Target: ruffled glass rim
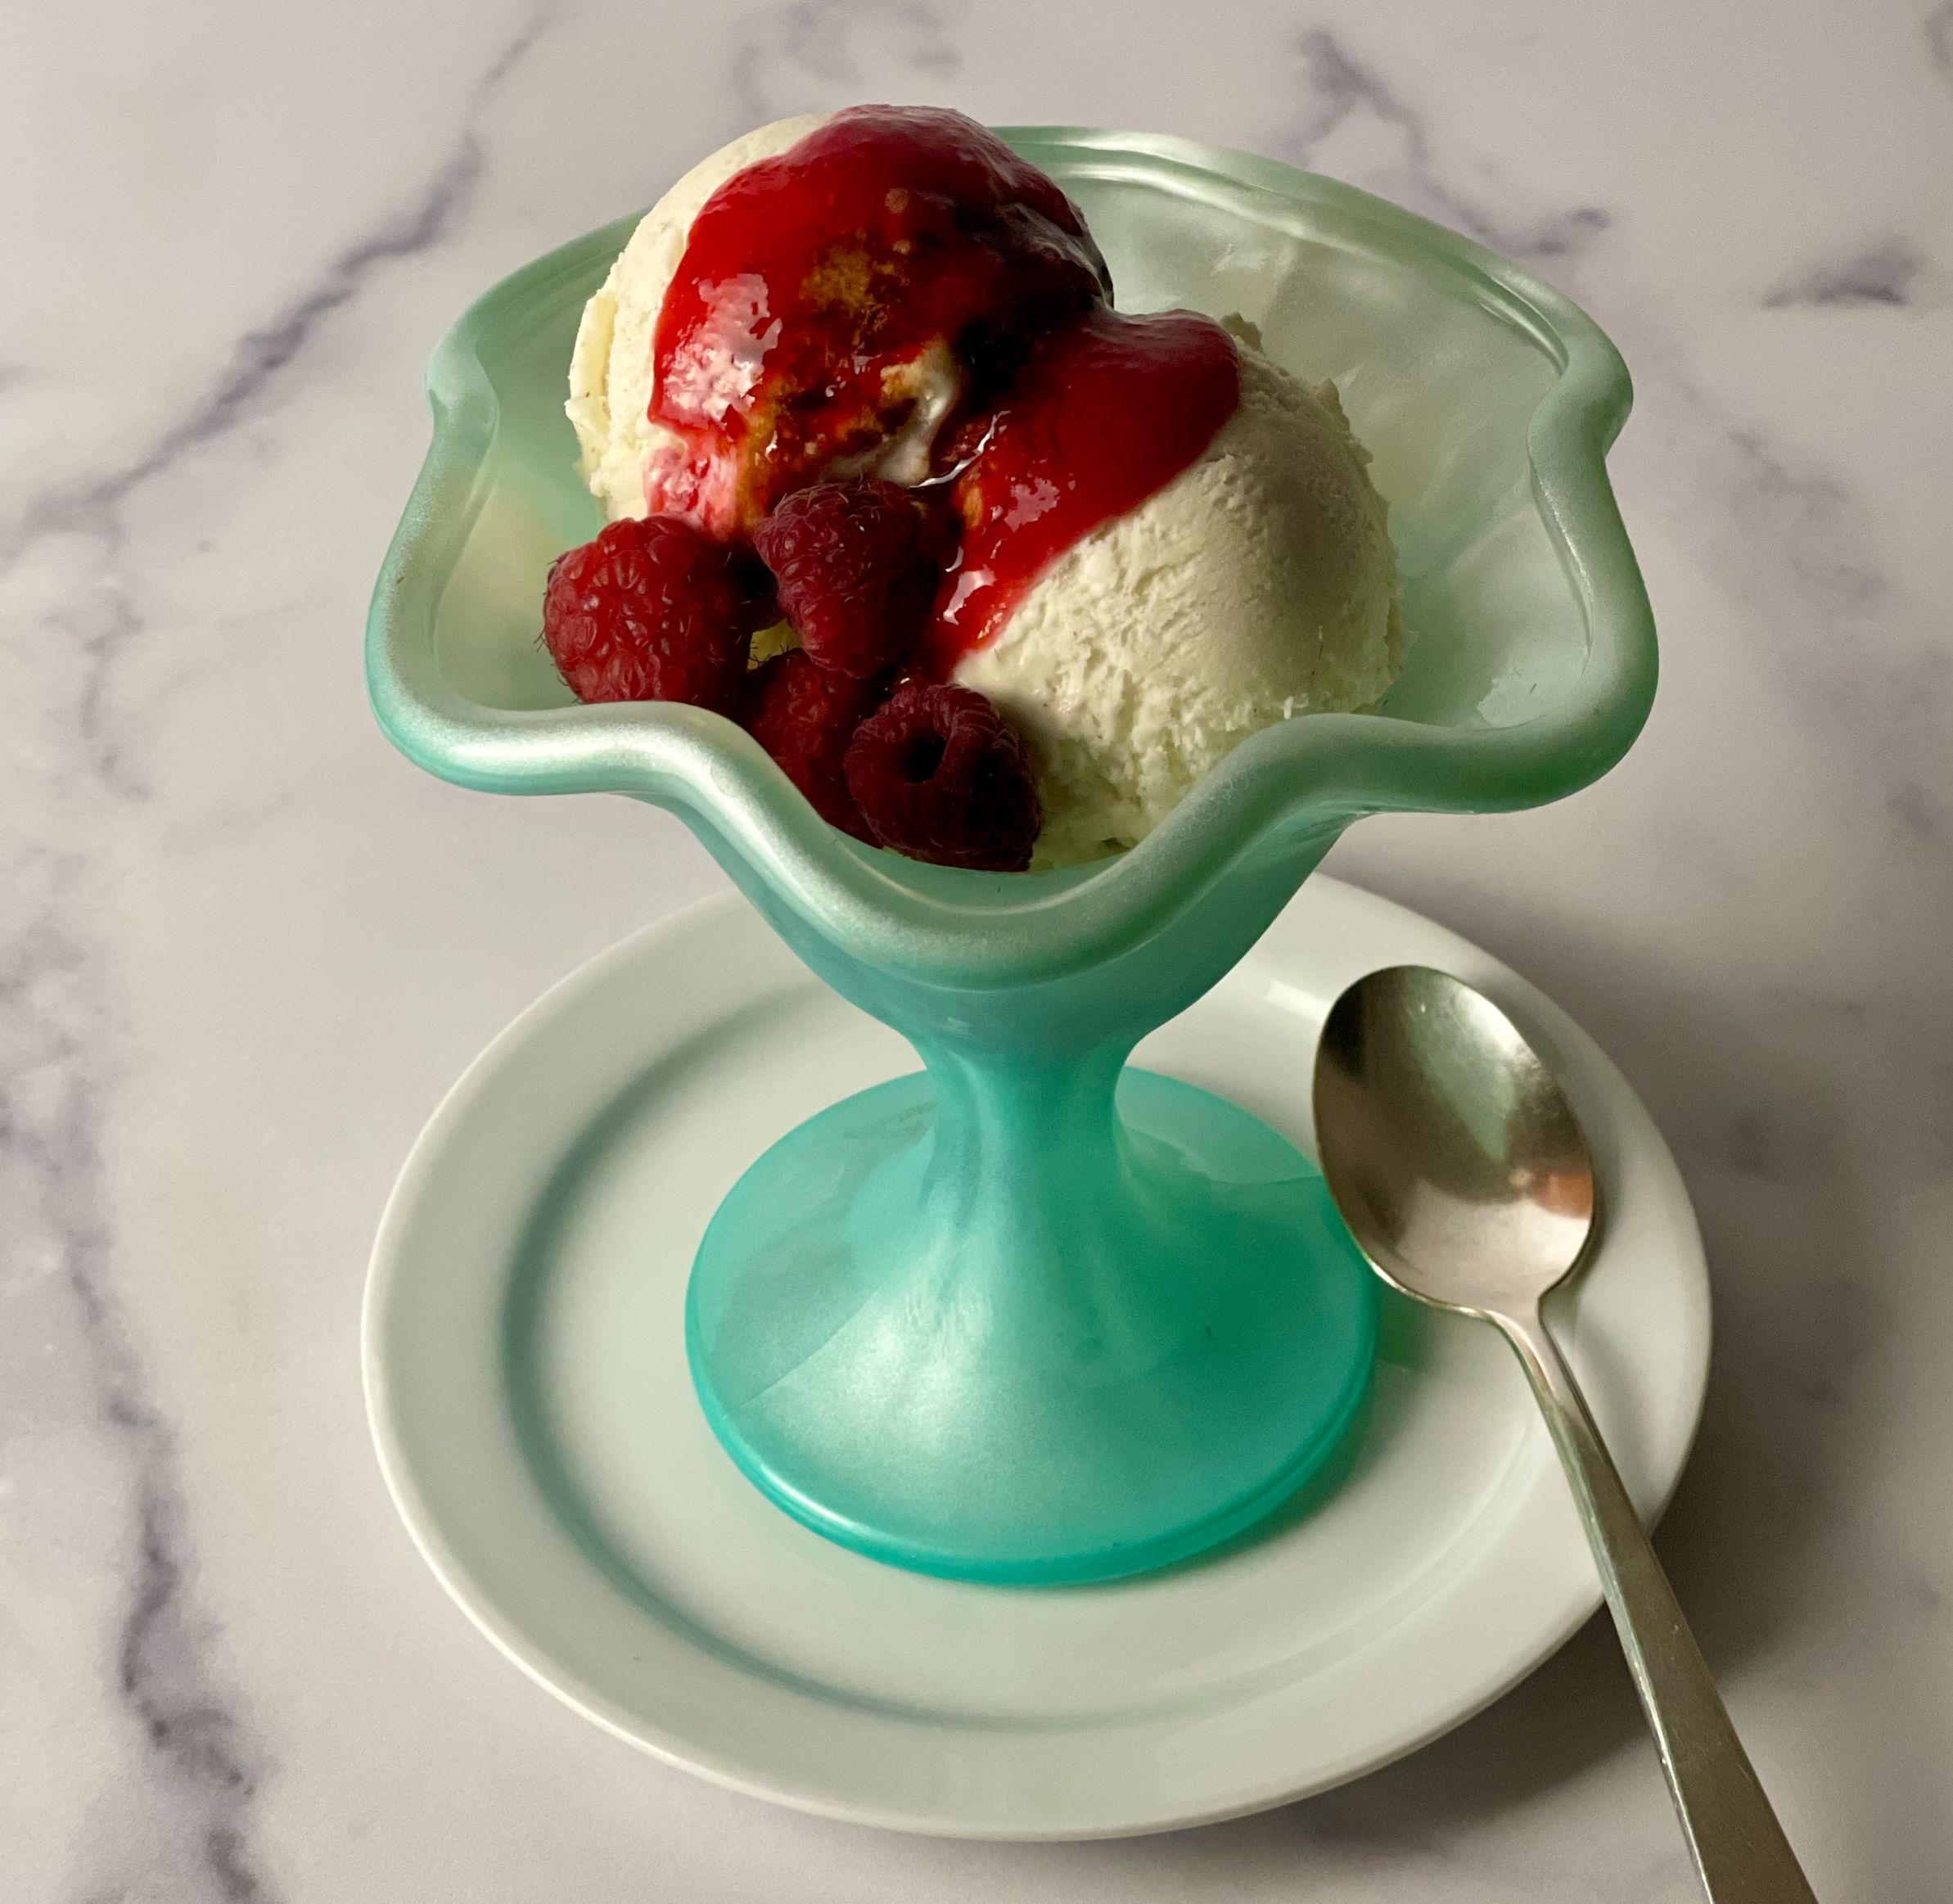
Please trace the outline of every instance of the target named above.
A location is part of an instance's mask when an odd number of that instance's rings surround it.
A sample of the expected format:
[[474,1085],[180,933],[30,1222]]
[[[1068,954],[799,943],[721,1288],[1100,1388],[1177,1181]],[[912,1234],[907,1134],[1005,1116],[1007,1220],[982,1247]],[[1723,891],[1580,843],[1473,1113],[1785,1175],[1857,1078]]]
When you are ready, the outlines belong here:
[[675,703],[626,703],[536,710],[493,709],[462,695],[441,671],[435,611],[494,477],[500,399],[485,362],[497,338],[520,333],[593,287],[637,223],[624,219],[534,260],[477,299],[435,349],[426,371],[433,440],[378,579],[368,619],[366,665],[372,707],[385,733],[415,763],[449,782],[496,792],[623,792],[673,809],[698,828],[732,870],[861,958],[931,984],[975,987],[1033,983],[1077,972],[1144,941],[1250,856],[1289,833],[1320,835],[1374,810],[1482,811],[1536,806],[1577,790],[1614,765],[1640,731],[1653,698],[1658,661],[1652,613],[1606,475],[1604,458],[1630,408],[1632,388],[1621,356],[1591,318],[1533,277],[1466,238],[1347,185],[1272,161],[1167,137],[1069,128],[1003,129],[1003,137],[1058,178],[1114,178],[1237,206],[1243,214],[1282,229],[1335,228],[1338,241],[1428,272],[1445,273],[1538,348],[1556,370],[1527,428],[1532,497],[1585,622],[1585,665],[1558,701],[1512,727],[1431,726],[1377,715],[1306,715],[1264,731],[1234,750],[1139,846],[1087,868],[1042,873],[981,874],[927,866],[861,846],[825,824],[752,739],[723,717]]

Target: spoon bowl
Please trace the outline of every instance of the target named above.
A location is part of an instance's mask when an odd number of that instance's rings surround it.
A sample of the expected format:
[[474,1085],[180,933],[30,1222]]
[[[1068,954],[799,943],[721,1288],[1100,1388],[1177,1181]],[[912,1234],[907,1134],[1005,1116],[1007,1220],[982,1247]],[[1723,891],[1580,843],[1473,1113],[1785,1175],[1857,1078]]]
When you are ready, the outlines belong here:
[[1559,1083],[1497,1006],[1459,979],[1427,967],[1398,967],[1374,972],[1342,995],[1324,1026],[1315,1067],[1315,1115],[1323,1166],[1355,1239],[1380,1275],[1405,1294],[1445,1308],[1481,1316],[1537,1301],[1575,1269],[1595,1229],[1594,1171],[1585,1135]]
[[1581,1392],[1540,1315],[1540,1300],[1578,1266],[1598,1224],[1593,1159],[1574,1110],[1558,1081],[1510,1018],[1464,981],[1431,968],[1402,966],[1369,973],[1338,997],[1324,1026],[1314,1071],[1313,1104],[1320,1163],[1330,1193],[1356,1243],[1378,1275],[1409,1297],[1495,1324],[1518,1355],[1561,1459],[1699,1877],[1712,1904],[1815,1904],[1809,1887],[1752,1766]]

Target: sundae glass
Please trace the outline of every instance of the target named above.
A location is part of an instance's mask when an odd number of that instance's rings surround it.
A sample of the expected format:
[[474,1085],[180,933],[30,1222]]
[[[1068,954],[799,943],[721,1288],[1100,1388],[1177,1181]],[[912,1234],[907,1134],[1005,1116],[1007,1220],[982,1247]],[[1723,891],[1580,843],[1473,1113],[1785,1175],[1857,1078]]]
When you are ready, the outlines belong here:
[[1002,134],[1082,208],[1127,308],[1243,314],[1277,362],[1335,384],[1391,509],[1407,658],[1396,685],[1373,711],[1291,718],[1245,741],[1130,852],[1053,872],[984,873],[918,863],[862,844],[825,823],[748,734],[719,715],[674,702],[575,706],[536,640],[536,607],[552,558],[601,527],[562,408],[562,376],[581,309],[633,229],[625,219],[542,258],[489,291],[458,322],[429,366],[435,440],[377,589],[368,632],[368,683],[382,728],[421,766],[460,785],[507,793],[620,792],[674,811],[796,954],[836,991],[909,1040],[923,1068],[831,1106],[751,1162],[699,1241],[684,1319],[693,1383],[714,1433],[749,1479],[810,1528],[881,1559],[936,1574],[1011,1583],[1100,1579],[1177,1561],[1240,1532],[1293,1492],[1338,1444],[1363,1396],[1373,1348],[1373,1288],[1308,1160],[1256,1117],[1212,1094],[1126,1064],[1138,1040],[1211,988],[1247,953],[1352,819],[1383,810],[1491,811],[1550,801],[1604,773],[1638,733],[1655,686],[1653,624],[1603,464],[1630,403],[1626,373],[1606,337],[1567,300],[1468,241],[1350,187],[1266,160],[1134,134],[1044,128]]

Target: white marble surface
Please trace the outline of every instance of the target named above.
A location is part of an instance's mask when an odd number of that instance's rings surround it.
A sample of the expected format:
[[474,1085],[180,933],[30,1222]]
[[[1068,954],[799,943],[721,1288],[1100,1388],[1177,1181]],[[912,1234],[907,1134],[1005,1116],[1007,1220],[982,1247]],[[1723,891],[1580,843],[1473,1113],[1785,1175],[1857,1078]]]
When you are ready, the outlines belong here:
[[1826,1904],[1928,1904],[1953,1871],[1953,7],[1917,0],[1619,7],[1261,0],[1062,7],[1045,0],[801,0],[775,6],[287,4],[106,5],[16,10],[0,76],[5,324],[0,334],[0,1896],[25,1901],[761,1900],[1685,1899],[1688,1875],[1609,1633],[1594,1626],[1501,1706],[1395,1769],[1281,1813],[1159,1840],[1041,1849],[914,1842],[801,1818],[698,1784],[601,1736],[505,1667],[449,1607],[397,1527],[367,1446],[356,1369],[358,1295],[375,1216],[413,1133],[466,1059],[548,981],[719,877],[674,822],[622,802],[496,801],[435,784],[390,753],[364,708],[359,644],[367,590],[426,442],[419,363],[467,299],[533,254],[650,198],[697,154],[760,119],[863,97],[952,101],[990,120],[1127,124],[1265,151],[1356,180],[1480,236],[1570,290],[1621,344],[1640,395],[1612,467],[1663,632],[1662,696],[1630,761],[1588,794],[1525,818],[1366,822],[1331,864],[1473,934],[1558,995],[1625,1065],[1679,1150],[1712,1248],[1721,1336],[1702,1442],[1659,1544]]

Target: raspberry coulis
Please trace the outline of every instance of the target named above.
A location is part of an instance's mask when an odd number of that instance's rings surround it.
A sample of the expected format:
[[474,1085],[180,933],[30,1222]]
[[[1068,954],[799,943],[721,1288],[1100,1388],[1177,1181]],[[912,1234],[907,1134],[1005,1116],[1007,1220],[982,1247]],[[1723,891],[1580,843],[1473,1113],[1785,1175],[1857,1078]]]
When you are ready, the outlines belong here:
[[963,426],[976,443],[953,484],[954,499],[964,526],[956,565],[945,576],[931,622],[913,659],[918,672],[947,679],[962,655],[988,643],[1046,566],[1094,529],[1135,508],[1199,458],[1239,403],[1238,360],[1231,337],[1213,320],[1187,310],[1130,316],[1099,308],[1045,338],[993,413]]
[[1053,182],[963,115],[936,109],[862,106],[838,113],[783,154],[745,168],[716,190],[695,219],[655,331],[652,417],[677,433],[684,448],[646,469],[650,510],[688,516],[717,539],[744,541],[781,499],[873,452],[907,419],[886,380],[946,342],[963,380],[957,407],[936,434],[931,486],[946,490],[963,526],[961,544],[912,664],[920,674],[946,679],[961,654],[991,639],[1040,572],[1082,536],[1141,503],[1199,457],[1238,403],[1238,368],[1232,340],[1212,321],[1185,311],[1133,317],[1110,310],[1110,277],[1077,210]]
[[868,454],[901,422],[884,380],[945,340],[960,362],[971,399],[1006,379],[1041,332],[1101,301],[1110,291],[1103,262],[1077,210],[1052,181],[972,121],[944,110],[866,106],[840,112],[781,156],[751,165],[726,181],[701,208],[664,300],[655,335],[652,416],[683,439],[685,453],[657,459],[645,473],[651,512],[688,514],[720,539],[746,534],[774,501],[850,454]]

